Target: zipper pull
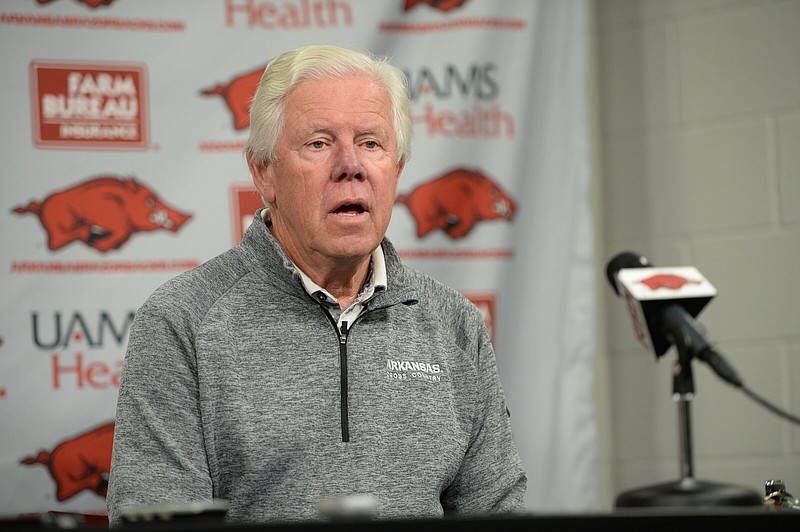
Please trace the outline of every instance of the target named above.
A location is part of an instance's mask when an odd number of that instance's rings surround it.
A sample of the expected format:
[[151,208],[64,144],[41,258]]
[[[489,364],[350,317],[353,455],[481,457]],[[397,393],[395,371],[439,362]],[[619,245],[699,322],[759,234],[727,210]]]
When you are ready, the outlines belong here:
[[348,323],[347,321],[343,321],[341,327],[339,337],[340,341],[340,345],[346,343],[348,331]]

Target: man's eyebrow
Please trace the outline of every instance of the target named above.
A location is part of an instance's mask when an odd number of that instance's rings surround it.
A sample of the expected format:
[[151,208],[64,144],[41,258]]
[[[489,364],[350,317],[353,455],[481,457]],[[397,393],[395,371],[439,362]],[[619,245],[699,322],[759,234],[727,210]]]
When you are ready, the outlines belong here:
[[389,138],[389,133],[386,129],[381,127],[375,128],[368,128],[361,130],[356,133],[356,136],[369,136],[369,135],[382,137],[383,138]]
[[306,135],[311,136],[320,133],[333,134],[333,129],[329,127],[325,126],[313,126],[313,125],[304,129],[303,132]]
[[[377,136],[382,138],[386,138],[390,137],[388,129],[381,127],[377,127],[373,128],[368,128],[360,129],[355,132],[355,137],[372,136]],[[335,136],[336,134],[336,128],[327,126],[316,126],[312,125],[304,129],[302,133],[306,136],[313,136],[320,133]]]

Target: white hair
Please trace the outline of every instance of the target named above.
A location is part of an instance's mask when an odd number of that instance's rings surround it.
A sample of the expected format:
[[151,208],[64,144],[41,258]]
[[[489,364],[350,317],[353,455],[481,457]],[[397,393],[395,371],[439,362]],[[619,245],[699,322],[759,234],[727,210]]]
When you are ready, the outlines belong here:
[[334,79],[354,74],[371,77],[384,87],[389,98],[391,115],[397,144],[397,164],[407,161],[411,154],[410,142],[411,138],[410,102],[405,74],[401,70],[391,64],[387,58],[379,58],[349,49],[328,45],[311,45],[288,51],[277,57],[268,64],[262,76],[250,109],[250,134],[245,147],[245,155],[249,163],[261,166],[274,161],[276,144],[283,127],[286,96],[301,82],[311,79]]

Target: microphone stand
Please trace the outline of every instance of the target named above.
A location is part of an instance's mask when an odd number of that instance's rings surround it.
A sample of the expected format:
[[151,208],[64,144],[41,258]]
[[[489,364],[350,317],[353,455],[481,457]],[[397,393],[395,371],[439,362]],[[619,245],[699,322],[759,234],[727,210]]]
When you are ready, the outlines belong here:
[[694,478],[694,462],[692,440],[691,403],[695,393],[691,361],[694,352],[691,335],[675,334],[673,339],[678,351],[678,358],[673,368],[673,397],[677,404],[679,443],[679,464],[680,476],[679,480],[634,489],[620,493],[616,498],[615,507],[619,508],[634,507],[693,507],[764,506],[763,497],[753,490],[737,486],[699,480]]

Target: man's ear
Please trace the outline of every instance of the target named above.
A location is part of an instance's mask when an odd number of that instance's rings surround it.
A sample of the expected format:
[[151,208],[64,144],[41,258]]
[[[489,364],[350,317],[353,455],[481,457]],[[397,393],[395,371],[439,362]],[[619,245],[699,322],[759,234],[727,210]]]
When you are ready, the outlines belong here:
[[248,163],[254,184],[264,200],[269,204],[274,204],[276,196],[274,177],[274,167],[272,163],[260,164],[256,164],[252,163]]
[[395,178],[395,187],[396,189],[399,183],[399,179],[405,166],[405,161],[398,163],[397,168],[397,170]]

